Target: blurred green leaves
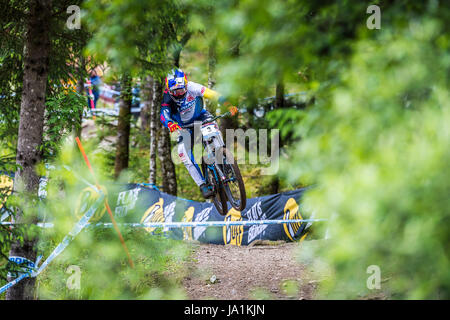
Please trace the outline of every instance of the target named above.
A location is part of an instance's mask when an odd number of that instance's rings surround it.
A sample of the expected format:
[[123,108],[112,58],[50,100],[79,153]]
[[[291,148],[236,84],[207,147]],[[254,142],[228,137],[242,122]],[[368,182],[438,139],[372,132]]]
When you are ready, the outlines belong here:
[[[184,274],[182,263],[186,257],[186,249],[178,250],[184,245],[180,242],[173,241],[157,236],[150,236],[143,230],[122,230],[126,242],[135,263],[135,268],[129,268],[126,257],[113,229],[93,229],[81,233],[77,239],[70,245],[57,261],[44,272],[40,279],[40,294],[42,299],[89,299],[93,300],[106,299],[185,299],[184,293],[179,287],[179,282]],[[66,273],[66,268],[71,265],[79,266],[81,272],[80,289],[71,289],[67,287],[67,281],[69,277]]]
[[305,116],[305,111],[299,110],[292,108],[287,109],[276,109],[267,113],[266,117],[270,128],[280,128],[280,137],[284,144],[285,143],[291,144],[292,142],[296,141],[301,137],[297,129],[298,125]]
[[[450,191],[449,112],[450,39],[449,34],[450,9],[447,3],[435,1],[415,1],[373,2],[381,7],[381,30],[368,30],[366,25],[368,3],[349,1],[324,2],[296,0],[282,1],[256,0],[234,1],[160,1],[88,0],[83,3],[83,21],[93,36],[86,51],[99,60],[106,60],[115,72],[129,72],[135,76],[146,70],[158,76],[171,66],[170,54],[180,49],[177,43],[186,33],[193,33],[185,61],[195,79],[206,80],[206,50],[212,40],[217,41],[217,90],[234,101],[245,98],[249,110],[254,110],[257,100],[272,95],[276,84],[284,81],[287,93],[307,91],[310,98],[302,109],[286,108],[267,111],[262,122],[271,128],[279,129],[290,156],[281,166],[285,179],[294,184],[314,184],[304,199],[304,209],[316,212],[314,217],[329,218],[329,222],[315,227],[327,229],[330,240],[316,248],[300,249],[310,259],[321,262],[316,267],[329,274],[321,287],[322,297],[335,298],[370,297],[375,293],[367,288],[367,266],[376,265],[381,269],[381,292],[389,298],[450,298],[449,250],[449,196]],[[125,236],[136,262],[136,270],[127,269],[125,256],[113,230],[96,230],[82,233],[55,266],[51,265],[40,281],[40,293],[45,298],[118,299],[183,297],[170,274],[182,275],[180,260],[187,259],[182,244],[125,229]],[[45,211],[55,218],[57,229],[47,230],[40,243],[41,249],[48,253],[70,229],[75,220],[73,209],[84,186],[73,174],[61,168],[64,163],[70,165],[76,173],[89,180],[90,175],[69,143],[58,152],[61,133],[67,133],[72,126],[71,110],[86,103],[74,95],[64,96],[53,86],[47,101],[48,138],[44,151],[58,156],[56,169],[51,174]],[[2,24],[7,36],[0,47],[0,86],[3,90],[0,101],[0,165],[10,171],[15,145],[12,131],[16,131],[21,87],[22,24],[20,15],[14,15],[12,20]],[[97,150],[98,140],[94,139],[84,145],[94,162],[100,183],[114,189],[108,179],[111,174],[110,154]],[[67,291],[65,270],[69,264],[79,265],[82,271],[81,291]],[[65,68],[68,49],[51,71],[52,79],[68,79],[69,68]],[[78,53],[85,41],[56,41],[53,48],[76,48]],[[143,167],[144,157],[134,151],[136,156],[135,167]],[[186,189],[191,189],[191,179],[189,183],[179,182]],[[134,175],[144,177],[146,173],[135,170]],[[22,10],[21,4],[14,1],[14,6]]]
[[449,255],[449,196],[450,186],[449,165],[450,161],[449,108],[449,47],[442,48],[440,43],[447,43],[448,34],[442,20],[426,16],[422,19],[413,21],[408,27],[394,30],[386,27],[377,39],[363,39],[357,42],[350,66],[342,72],[344,83],[335,89],[330,100],[310,110],[302,124],[302,140],[292,153],[288,163],[300,163],[289,167],[289,176],[293,179],[317,183],[319,187],[307,193],[304,201],[318,216],[331,218],[335,212],[337,216],[326,226],[331,236],[327,246],[315,253],[326,257],[335,274],[326,285],[329,298],[353,298],[373,293],[365,286],[366,268],[370,265],[379,265],[383,278],[390,278],[381,287],[391,298],[412,299],[446,299],[450,296]]
[[[448,211],[450,186],[449,167],[449,108],[450,41],[448,24],[450,9],[447,3],[434,1],[418,2],[403,1],[389,2],[374,2],[381,7],[381,30],[369,30],[366,26],[368,4],[363,2],[259,1],[242,1],[219,1],[213,9],[210,29],[220,40],[218,64],[218,90],[231,97],[267,97],[277,82],[283,78],[288,92],[293,88],[309,91],[315,101],[304,110],[278,110],[267,112],[266,119],[272,127],[279,128],[283,137],[291,135],[288,159],[282,163],[282,176],[292,183],[315,184],[304,200],[304,205],[318,217],[331,219],[329,223],[315,226],[327,230],[330,240],[309,254],[324,260],[328,264],[329,276],[322,286],[322,297],[335,298],[373,297],[374,292],[366,288],[367,266],[378,265],[381,271],[381,290],[386,297],[405,299],[445,299],[450,296]],[[230,50],[239,42],[239,55],[233,55]]]
[[66,92],[60,92],[49,98],[46,102],[45,125],[45,136],[42,148],[44,154],[44,158],[48,159],[52,156],[56,155],[60,147],[61,140],[72,132],[72,130],[77,131],[81,125],[81,116],[86,104],[86,100],[84,96],[74,91],[68,91]]
[[[185,273],[184,263],[190,256],[185,243],[165,238],[162,234],[150,235],[143,229],[120,228],[135,265],[133,269],[129,267],[127,257],[116,233],[113,228],[88,228],[80,233],[76,237],[59,257],[53,261],[38,279],[39,299],[184,299],[184,293],[178,286]],[[55,247],[69,232],[81,216],[76,210],[81,208],[80,201],[88,201],[80,196],[88,183],[94,184],[94,179],[88,170],[78,150],[67,139],[56,159],[52,164],[45,202],[45,215],[41,219],[54,222],[54,228],[45,230],[40,237],[39,250],[46,258]],[[105,186],[110,204],[114,212],[115,197],[125,181],[112,182],[102,174],[101,165],[90,156],[95,146],[85,143],[85,149],[95,170],[96,178],[101,186]],[[80,289],[67,287],[67,282],[70,276],[66,271],[72,264],[81,270]],[[105,211],[101,207],[99,211]]]
[[84,4],[83,18],[87,21],[87,25],[94,35],[87,47],[87,53],[93,55],[100,61],[108,61],[115,71],[120,73],[127,72],[133,75],[139,74],[143,69],[151,70],[155,75],[164,71],[170,66],[167,56],[167,49],[170,43],[177,40],[177,36],[185,25],[179,1],[142,1],[138,0],[130,1],[119,0],[109,1],[93,1],[87,0]]

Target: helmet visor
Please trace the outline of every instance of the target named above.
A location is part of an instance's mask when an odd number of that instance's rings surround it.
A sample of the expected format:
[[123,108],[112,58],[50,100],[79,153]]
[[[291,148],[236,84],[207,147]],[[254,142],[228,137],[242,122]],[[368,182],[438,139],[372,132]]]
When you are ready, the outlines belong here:
[[185,92],[186,94],[186,90],[185,88],[182,88],[178,89],[170,90],[170,94],[175,97],[180,97],[184,96]]

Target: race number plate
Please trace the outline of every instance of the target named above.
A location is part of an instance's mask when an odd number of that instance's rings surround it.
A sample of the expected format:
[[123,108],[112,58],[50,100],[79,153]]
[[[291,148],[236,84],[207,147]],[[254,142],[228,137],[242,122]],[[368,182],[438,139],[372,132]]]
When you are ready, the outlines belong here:
[[215,133],[219,130],[217,125],[213,123],[209,124],[208,124],[201,127],[201,131],[203,136],[208,136]]

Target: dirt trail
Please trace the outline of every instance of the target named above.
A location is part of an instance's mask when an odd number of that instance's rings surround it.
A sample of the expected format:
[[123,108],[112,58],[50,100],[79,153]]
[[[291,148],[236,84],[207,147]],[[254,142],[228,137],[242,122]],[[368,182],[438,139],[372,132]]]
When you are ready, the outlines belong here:
[[242,247],[206,244],[196,245],[195,260],[189,264],[190,275],[184,279],[183,284],[189,299],[199,300],[212,299],[229,300],[266,299],[313,299],[317,283],[312,277],[316,276],[306,269],[306,265],[296,261],[295,256],[298,251],[298,243],[286,243],[282,242],[274,244],[264,244]]

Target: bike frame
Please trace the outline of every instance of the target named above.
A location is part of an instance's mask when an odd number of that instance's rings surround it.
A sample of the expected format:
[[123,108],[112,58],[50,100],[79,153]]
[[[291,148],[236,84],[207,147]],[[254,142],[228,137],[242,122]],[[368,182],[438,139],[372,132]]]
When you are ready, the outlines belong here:
[[[218,128],[216,123],[214,121],[220,118],[227,116],[231,114],[229,111],[225,113],[217,116],[206,120],[202,122],[201,126],[202,140],[203,147],[206,152],[207,158],[209,160],[215,158],[215,149],[225,146],[222,136]],[[210,164],[207,164],[207,168],[211,170],[214,174],[216,185],[219,185],[220,182],[226,182],[226,177],[220,168],[216,165],[215,161]],[[207,133],[202,129],[211,125],[215,126],[215,130],[209,130],[212,132]],[[182,129],[192,128],[195,125],[193,124],[185,126],[181,126]],[[207,172],[203,172],[205,179],[209,179],[208,178]]]
[[[227,201],[230,201],[233,208],[243,210],[246,205],[245,187],[238,167],[233,157],[226,148],[221,133],[215,120],[230,114],[230,112],[206,120],[201,123],[202,145],[206,155],[203,157],[202,170],[205,180],[208,185],[213,187],[214,198],[214,204],[221,215],[225,215],[228,211]],[[237,182],[239,187],[239,200],[233,195],[228,182]],[[194,128],[195,123],[180,127],[183,129]],[[219,150],[219,154],[215,152]],[[220,157],[217,159],[218,154]],[[230,157],[230,163],[228,157]],[[193,140],[195,141],[195,136]]]
[[[210,134],[202,134],[203,139],[202,140],[204,149],[206,153],[207,161],[212,160],[214,161],[210,164],[207,163],[206,168],[212,171],[214,175],[215,183],[214,183],[218,188],[221,181],[225,181],[226,177],[222,171],[219,166],[217,166],[214,160],[215,156],[215,151],[216,149],[224,146],[223,140],[220,132],[217,127],[217,130]],[[202,125],[203,128],[213,125],[216,127],[218,126],[212,122],[208,122]],[[209,176],[206,169],[204,173],[206,181],[212,183],[212,181],[209,181]]]

